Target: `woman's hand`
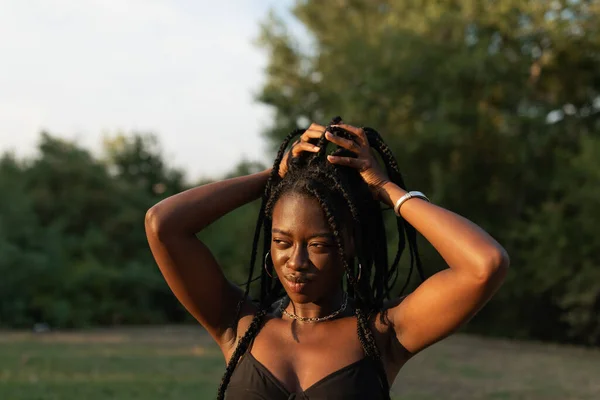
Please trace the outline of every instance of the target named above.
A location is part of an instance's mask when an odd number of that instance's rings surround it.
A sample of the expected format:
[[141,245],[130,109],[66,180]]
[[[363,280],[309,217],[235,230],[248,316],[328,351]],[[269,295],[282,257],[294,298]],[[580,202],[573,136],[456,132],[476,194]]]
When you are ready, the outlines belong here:
[[319,139],[325,131],[325,127],[314,123],[313,122],[310,126],[291,147],[284,155],[281,161],[279,170],[278,172],[280,177],[283,178],[287,172],[288,168],[288,160],[291,152],[291,157],[298,157],[302,151],[318,152],[320,148],[308,142],[311,139]]
[[379,165],[372,153],[365,133],[363,129],[345,124],[337,124],[330,127],[339,127],[352,135],[357,139],[353,140],[346,139],[335,135],[328,131],[325,136],[327,140],[344,148],[356,154],[357,158],[335,156],[329,155],[328,159],[331,163],[355,168],[359,171],[363,179],[369,186],[374,197],[381,200],[380,194],[384,185],[389,182],[389,178],[387,174]]

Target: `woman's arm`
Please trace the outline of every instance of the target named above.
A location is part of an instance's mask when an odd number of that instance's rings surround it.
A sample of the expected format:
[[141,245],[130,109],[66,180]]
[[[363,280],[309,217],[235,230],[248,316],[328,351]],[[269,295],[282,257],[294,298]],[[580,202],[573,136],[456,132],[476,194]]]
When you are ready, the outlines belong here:
[[[388,317],[401,344],[413,355],[450,334],[475,315],[499,288],[507,272],[510,260],[504,248],[489,235],[475,224],[456,214],[418,198],[414,198],[405,202],[400,208],[401,216],[426,238],[438,251],[450,267],[433,275],[429,278],[397,305],[388,310]],[[357,154],[356,158],[328,156],[331,163],[356,168],[375,194],[379,195],[381,200],[392,207],[406,192],[392,182],[379,166],[371,153],[369,143],[363,129],[344,124],[335,125],[354,135],[355,140],[348,140],[334,135],[328,132],[325,138]]]
[[242,291],[226,279],[220,267],[209,250],[195,235],[214,221],[233,210],[260,197],[270,174],[270,169],[262,172],[208,184],[188,190],[163,200],[148,210],[145,220],[146,233],[151,250],[158,265],[171,290],[188,311],[201,323],[219,344],[223,344],[224,335],[232,321],[238,303],[243,295]]
[[[411,198],[400,207],[401,216],[418,231],[434,246],[450,267],[431,276],[394,308],[390,309],[388,314],[393,324],[398,339],[403,346],[413,354],[446,337],[475,315],[500,287],[506,275],[509,264],[509,258],[504,248],[488,234],[475,224],[457,214],[418,198]],[[383,201],[391,206],[406,192],[393,183],[389,182],[383,185],[381,193]]]
[[[216,220],[231,211],[260,197],[263,192],[272,169],[261,172],[204,185],[167,198],[153,207],[147,212],[145,222],[147,237],[154,257],[169,286],[178,299],[191,314],[204,326],[221,347],[227,359],[236,342],[235,332],[230,328],[238,305],[243,295],[242,290],[228,281],[210,251],[195,235]],[[307,142],[311,139],[320,138],[326,128],[313,123],[301,136],[292,148],[285,152],[278,173],[281,178],[286,174],[288,157],[295,157],[304,151],[317,152],[319,148]],[[248,314],[243,311],[254,306],[247,304],[242,310],[240,317]]]

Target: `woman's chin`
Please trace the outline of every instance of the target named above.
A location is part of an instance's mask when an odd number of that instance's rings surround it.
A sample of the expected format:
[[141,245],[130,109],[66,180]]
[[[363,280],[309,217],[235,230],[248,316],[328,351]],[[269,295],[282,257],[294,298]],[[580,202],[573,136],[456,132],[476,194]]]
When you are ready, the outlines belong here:
[[288,296],[293,303],[299,304],[303,304],[310,303],[314,302],[314,298],[305,293],[304,293],[287,292]]
[[301,283],[293,283],[285,280],[285,290],[289,298],[296,303],[306,303],[313,302],[316,298],[314,291],[314,286],[311,282]]

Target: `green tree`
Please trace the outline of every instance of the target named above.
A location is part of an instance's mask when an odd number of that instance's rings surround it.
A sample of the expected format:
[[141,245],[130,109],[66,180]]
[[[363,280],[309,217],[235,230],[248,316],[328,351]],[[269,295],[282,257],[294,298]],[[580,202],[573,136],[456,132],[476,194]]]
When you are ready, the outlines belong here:
[[[600,343],[600,322],[593,318],[599,308],[598,262],[588,254],[600,254],[600,239],[592,235],[583,240],[582,219],[593,217],[599,201],[578,184],[597,182],[596,164],[592,161],[600,124],[600,3],[591,1],[455,1],[437,2],[390,0],[342,0],[326,3],[310,0],[298,0],[291,13],[308,31],[308,41],[291,34],[283,19],[272,14],[263,26],[261,42],[268,52],[267,79],[258,99],[274,108],[276,120],[266,136],[276,145],[289,130],[313,121],[324,123],[337,114],[352,124],[370,126],[378,130],[392,147],[410,187],[426,190],[437,203],[461,213],[486,228],[508,248],[514,266],[501,292],[470,325],[470,329],[484,332],[545,339]],[[430,248],[424,249],[431,273],[441,266]]]
[[182,320],[186,315],[172,295],[154,263],[146,242],[143,224],[145,211],[165,196],[185,189],[181,172],[167,168],[162,161],[159,147],[154,137],[146,135],[134,135],[113,140],[110,144],[108,160],[99,160],[75,144],[43,133],[39,145],[39,156],[26,161],[19,161],[7,154],[0,161],[0,268],[3,278],[0,284],[0,325],[23,326],[42,321],[61,327],[72,327],[96,324],[153,323]]

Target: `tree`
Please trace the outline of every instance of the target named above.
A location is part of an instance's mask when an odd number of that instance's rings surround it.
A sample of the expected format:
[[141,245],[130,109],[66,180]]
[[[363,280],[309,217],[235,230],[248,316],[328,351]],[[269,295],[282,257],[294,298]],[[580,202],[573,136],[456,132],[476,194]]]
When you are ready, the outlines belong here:
[[143,224],[145,212],[166,195],[183,190],[183,174],[164,165],[157,142],[150,136],[133,135],[111,143],[109,160],[99,160],[75,144],[43,133],[40,139],[38,157],[25,161],[19,161],[7,154],[0,161],[0,255],[0,269],[3,279],[0,283],[0,324],[8,326],[23,326],[42,321],[61,327],[75,327],[100,324],[176,322],[185,319],[186,314],[169,290],[153,260],[146,242]]
[[[592,1],[458,1],[436,2],[392,0],[340,0],[326,4],[312,0],[297,1],[292,13],[309,33],[309,46],[288,31],[282,19],[272,14],[263,26],[261,42],[268,52],[267,80],[258,98],[275,109],[275,122],[266,135],[275,145],[292,129],[312,121],[324,123],[337,114],[349,122],[376,128],[392,148],[409,186],[430,192],[433,201],[476,221],[506,245],[514,266],[502,291],[469,326],[475,331],[545,339],[600,343],[600,322],[590,317],[599,310],[600,290],[597,279],[598,262],[588,257],[589,252],[600,253],[600,239],[592,237],[582,241],[581,219],[591,217],[598,204],[598,197],[592,197],[572,182],[593,182],[597,177],[589,148],[596,142],[600,126],[600,4]],[[577,232],[577,240],[567,238],[565,247],[551,244],[563,243],[565,232]],[[427,247],[426,259],[439,261]],[[441,267],[430,264],[431,272]]]

